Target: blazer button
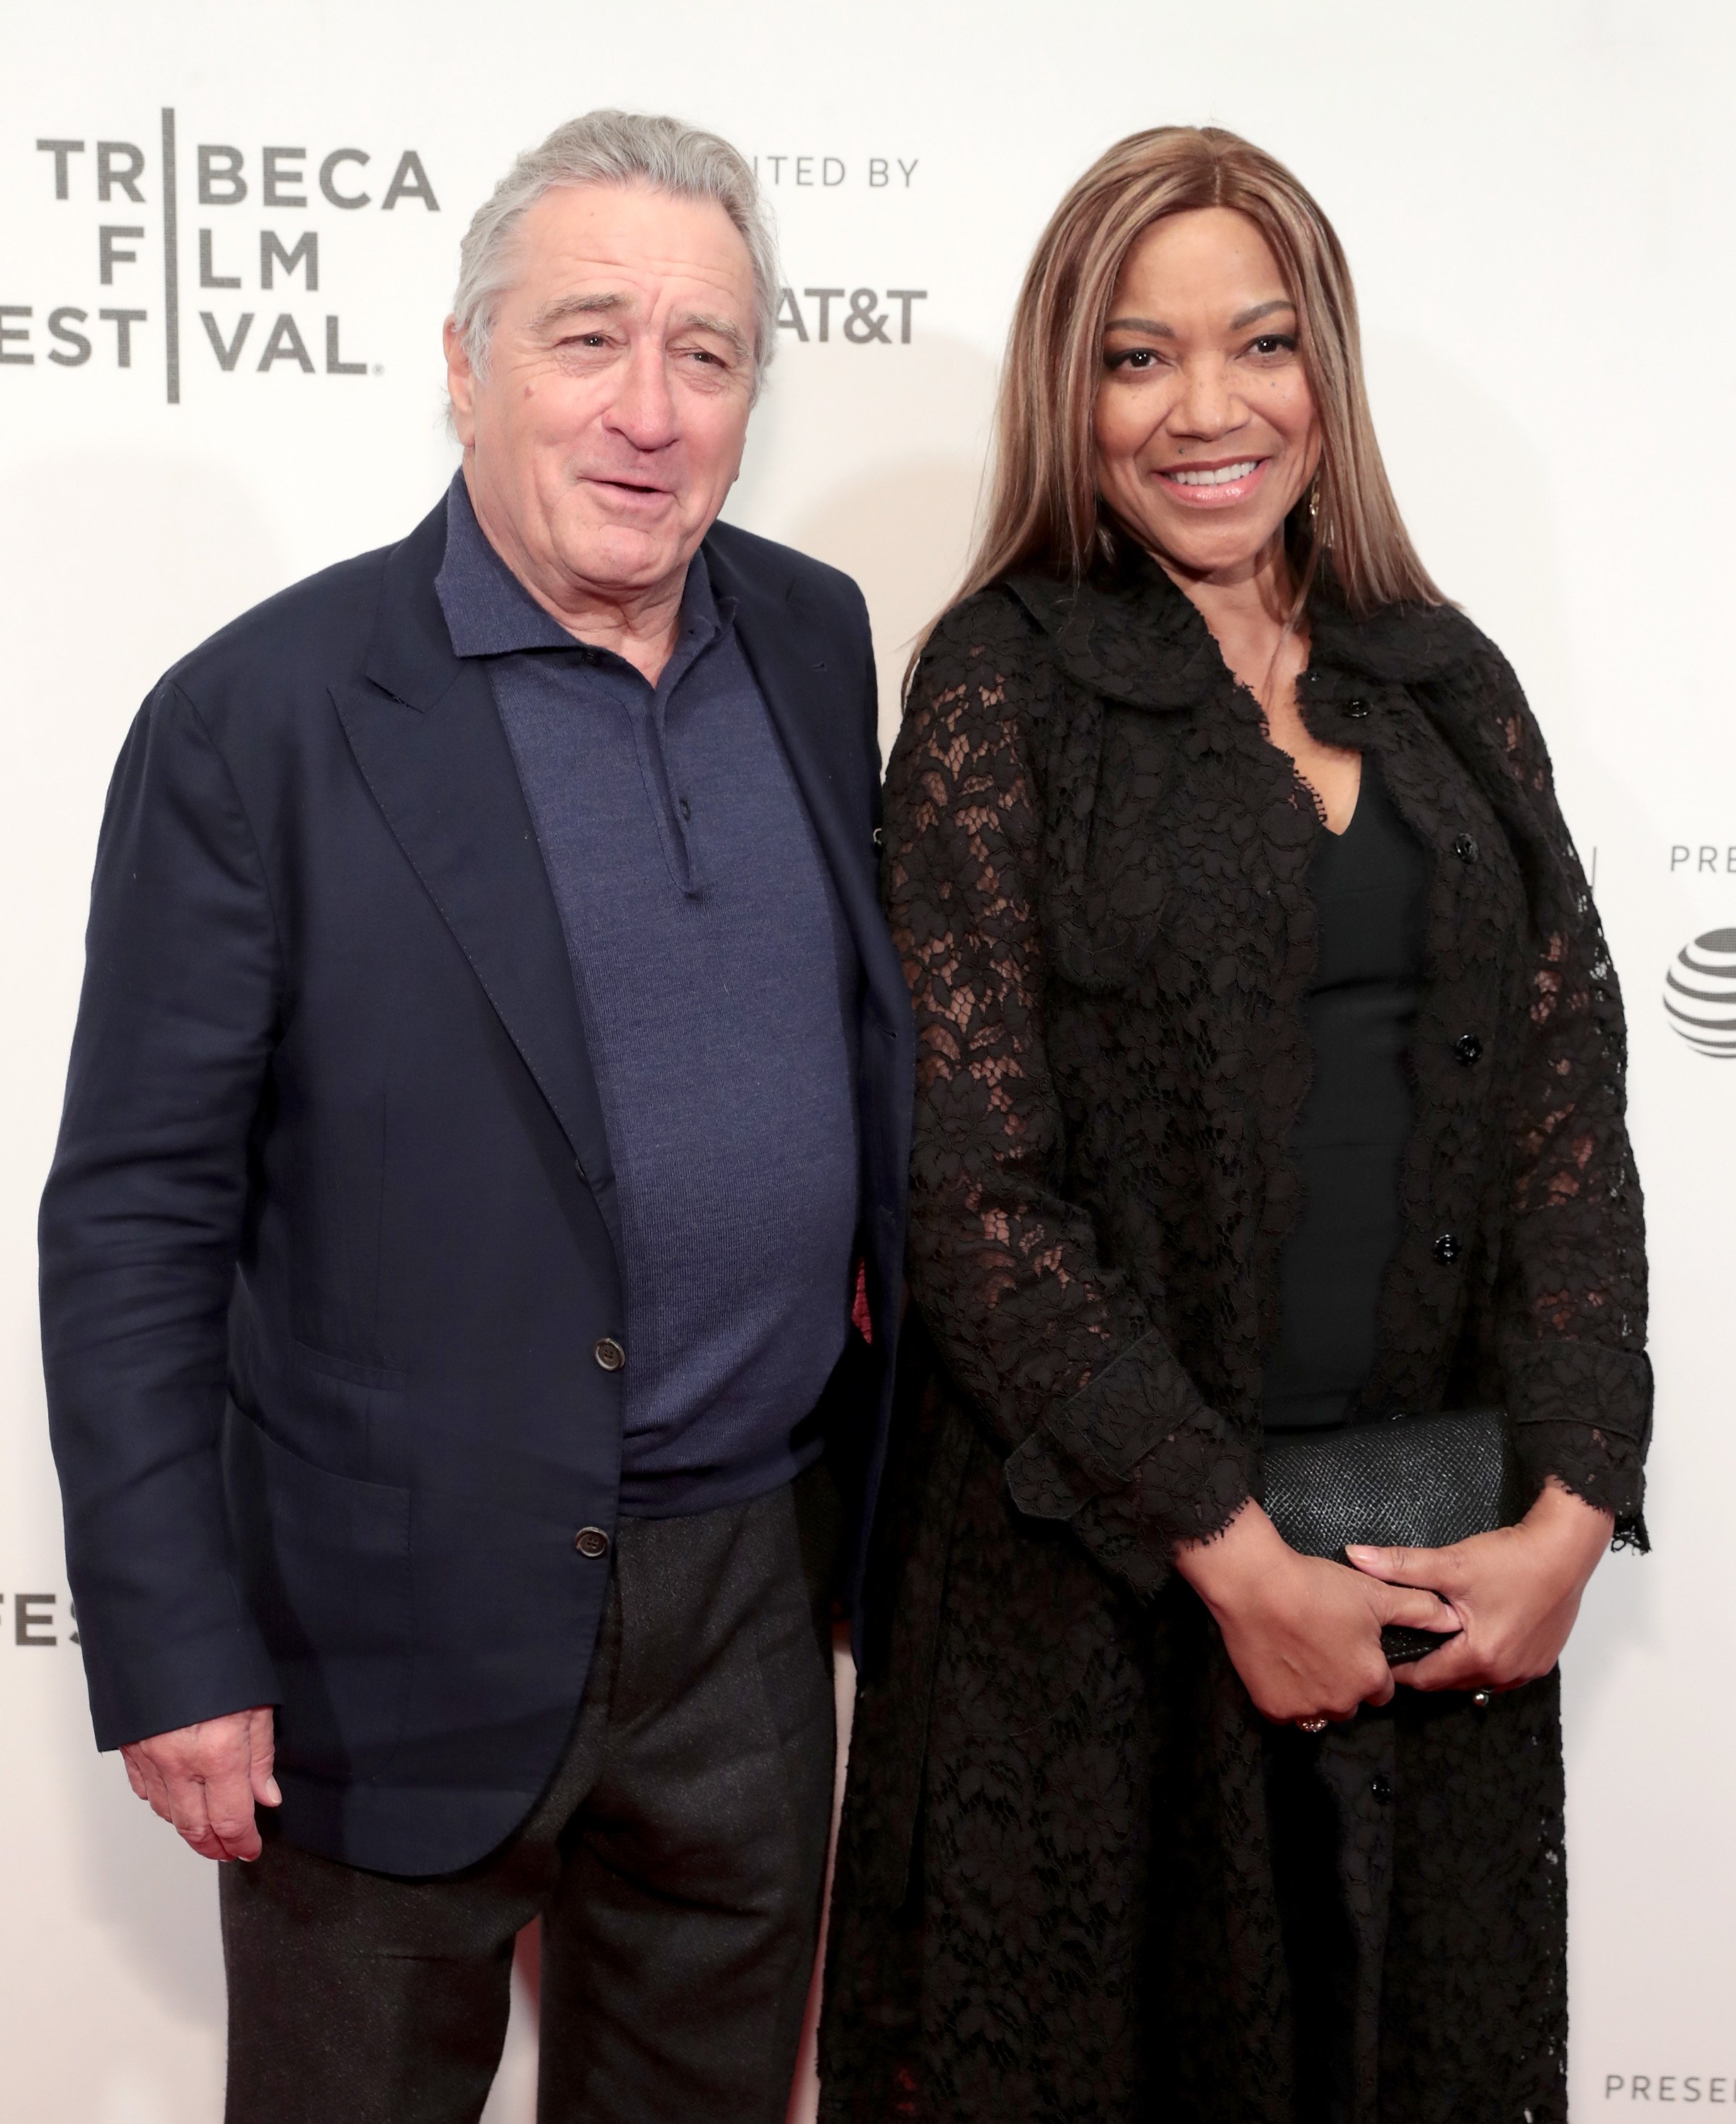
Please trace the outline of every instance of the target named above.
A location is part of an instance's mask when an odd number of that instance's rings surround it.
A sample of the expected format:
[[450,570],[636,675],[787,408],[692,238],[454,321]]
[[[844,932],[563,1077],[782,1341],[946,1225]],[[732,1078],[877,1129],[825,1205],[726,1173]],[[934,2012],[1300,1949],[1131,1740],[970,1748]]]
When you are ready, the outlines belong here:
[[1366,699],[1354,698],[1347,703],[1344,712],[1348,719],[1359,721],[1366,718],[1370,712],[1370,704]]
[[1449,1232],[1440,1234],[1434,1242],[1433,1250],[1437,1258],[1444,1263],[1451,1263],[1458,1257],[1461,1251],[1461,1243],[1455,1234]]
[[1452,843],[1452,851],[1457,858],[1468,865],[1473,864],[1478,860],[1480,851],[1475,839],[1467,834],[1461,833]]
[[588,1560],[597,1560],[607,1556],[611,1545],[609,1537],[605,1530],[594,1526],[586,1526],[578,1531],[575,1538],[574,1546],[578,1553]]
[[877,850],[882,848],[884,844],[884,834],[882,827],[876,826],[873,830],[873,844]]
[[1390,1779],[1385,1772],[1376,1772],[1371,1779],[1370,1788],[1373,1797],[1376,1801],[1385,1803],[1391,1798],[1393,1788]]
[[1468,1067],[1475,1064],[1480,1058],[1483,1050],[1480,1038],[1473,1032],[1465,1032],[1458,1037],[1454,1045],[1454,1053],[1461,1064]]
[[611,1337],[604,1337],[597,1341],[594,1346],[593,1355],[598,1365],[608,1373],[618,1372],[624,1366],[626,1357],[624,1350],[619,1342]]

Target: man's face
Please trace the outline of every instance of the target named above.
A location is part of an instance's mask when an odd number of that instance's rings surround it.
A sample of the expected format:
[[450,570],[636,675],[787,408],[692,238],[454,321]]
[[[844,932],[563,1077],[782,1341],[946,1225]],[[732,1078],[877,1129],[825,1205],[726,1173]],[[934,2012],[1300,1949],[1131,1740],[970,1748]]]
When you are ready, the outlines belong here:
[[449,393],[473,502],[485,531],[521,579],[558,613],[595,599],[625,600],[677,586],[738,472],[755,383],[753,280],[747,246],[717,204],[674,198],[639,186],[590,185],[549,191],[521,219],[513,241],[514,280],[497,302],[487,377],[477,376],[449,321],[446,331]]

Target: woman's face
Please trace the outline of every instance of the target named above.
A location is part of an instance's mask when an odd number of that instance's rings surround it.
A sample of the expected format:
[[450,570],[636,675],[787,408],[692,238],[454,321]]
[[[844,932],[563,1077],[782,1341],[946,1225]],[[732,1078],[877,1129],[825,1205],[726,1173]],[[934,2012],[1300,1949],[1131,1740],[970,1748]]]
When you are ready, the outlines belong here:
[[1297,314],[1273,254],[1254,223],[1235,209],[1210,208],[1176,214],[1155,223],[1135,244],[1123,266],[1111,305],[1094,416],[1098,493],[1146,547],[1186,575],[1230,582],[1252,572],[1271,554],[1285,518],[1314,477],[1320,449],[1313,399],[1296,346]]

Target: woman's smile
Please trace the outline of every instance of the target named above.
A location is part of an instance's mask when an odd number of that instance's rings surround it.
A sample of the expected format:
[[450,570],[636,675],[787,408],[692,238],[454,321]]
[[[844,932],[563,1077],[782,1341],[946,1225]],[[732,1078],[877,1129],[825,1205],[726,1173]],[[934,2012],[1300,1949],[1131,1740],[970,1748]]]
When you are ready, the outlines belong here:
[[1155,475],[1165,492],[1185,506],[1222,510],[1251,498],[1263,483],[1270,458],[1244,457],[1206,463],[1185,463],[1160,469]]

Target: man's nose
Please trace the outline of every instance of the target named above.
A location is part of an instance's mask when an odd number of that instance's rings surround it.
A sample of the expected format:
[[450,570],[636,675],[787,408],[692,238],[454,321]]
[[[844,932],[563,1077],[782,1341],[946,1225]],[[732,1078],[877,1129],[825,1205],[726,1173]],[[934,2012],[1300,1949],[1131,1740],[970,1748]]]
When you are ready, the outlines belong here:
[[667,447],[680,434],[675,403],[661,345],[647,341],[635,345],[620,374],[620,388],[610,408],[610,424],[637,449],[651,451]]

